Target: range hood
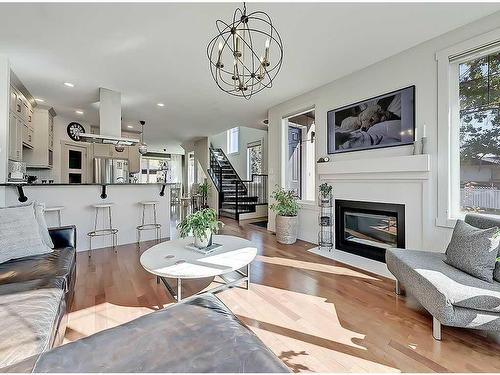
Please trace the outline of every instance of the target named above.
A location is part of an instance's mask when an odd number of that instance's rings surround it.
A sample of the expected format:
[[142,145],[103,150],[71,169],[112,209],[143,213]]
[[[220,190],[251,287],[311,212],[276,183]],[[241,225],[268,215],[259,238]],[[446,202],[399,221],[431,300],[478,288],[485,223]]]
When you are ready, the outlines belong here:
[[79,135],[81,142],[108,144],[119,146],[132,146],[141,142],[137,139],[125,138],[121,137],[121,93],[104,88],[99,88],[99,95],[100,99],[99,108],[99,128],[100,134],[96,134],[80,133]]
[[94,143],[109,144],[120,146],[132,146],[138,144],[139,140],[135,139],[116,137],[101,135],[96,134],[80,133],[79,136],[82,142]]

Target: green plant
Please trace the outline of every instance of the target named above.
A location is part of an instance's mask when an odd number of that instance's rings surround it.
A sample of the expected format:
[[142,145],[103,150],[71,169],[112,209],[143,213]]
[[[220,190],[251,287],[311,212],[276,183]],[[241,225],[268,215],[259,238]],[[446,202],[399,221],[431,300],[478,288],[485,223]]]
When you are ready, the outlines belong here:
[[187,237],[192,232],[195,237],[202,240],[207,238],[207,232],[209,229],[211,233],[217,232],[224,224],[221,221],[217,220],[217,214],[215,210],[211,208],[206,208],[193,213],[186,216],[186,218],[179,223],[177,227],[180,231],[180,236],[183,238]]
[[270,205],[270,209],[277,213],[278,215],[283,216],[297,216],[300,207],[298,203],[298,199],[294,191],[290,190],[286,190],[276,185],[276,189],[271,194],[272,198],[277,202]]
[[320,193],[323,198],[327,198],[331,196],[333,188],[332,186],[325,182],[321,184],[320,183],[319,189]]
[[199,185],[198,189],[198,193],[204,197],[208,197],[210,189],[210,187],[207,181],[203,182],[205,183]]

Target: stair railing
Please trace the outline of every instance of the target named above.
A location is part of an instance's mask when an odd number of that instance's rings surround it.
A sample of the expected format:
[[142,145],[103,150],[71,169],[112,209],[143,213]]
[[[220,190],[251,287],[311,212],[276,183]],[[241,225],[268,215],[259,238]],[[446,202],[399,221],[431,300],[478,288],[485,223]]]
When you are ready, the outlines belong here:
[[268,175],[264,174],[252,174],[252,179],[248,180],[234,181],[235,185],[235,219],[239,221],[240,211],[239,203],[241,191],[245,191],[245,195],[248,197],[257,197],[257,202],[256,200],[255,205],[259,205],[268,204]]
[[210,167],[208,173],[212,180],[218,191],[219,197],[218,202],[219,209],[222,208],[222,203],[224,199],[224,195],[222,187],[222,166],[220,162],[216,156],[212,147],[210,147]]

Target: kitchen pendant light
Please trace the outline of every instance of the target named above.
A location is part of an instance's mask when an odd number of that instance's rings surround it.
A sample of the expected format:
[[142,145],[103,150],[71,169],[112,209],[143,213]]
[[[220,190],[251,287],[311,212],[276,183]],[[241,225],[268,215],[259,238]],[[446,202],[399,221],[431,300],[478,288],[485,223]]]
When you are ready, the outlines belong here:
[[141,127],[141,142],[139,146],[139,152],[141,155],[145,155],[148,151],[147,146],[144,142],[144,129],[145,121],[140,121]]
[[249,99],[254,94],[272,86],[273,82],[281,67],[283,58],[283,45],[279,34],[273,25],[271,19],[265,12],[257,11],[247,14],[246,5],[243,2],[243,9],[238,8],[234,11],[232,22],[228,23],[221,20],[215,21],[218,33],[210,42],[207,47],[207,55],[210,61],[210,67],[212,76],[219,88],[228,94]]

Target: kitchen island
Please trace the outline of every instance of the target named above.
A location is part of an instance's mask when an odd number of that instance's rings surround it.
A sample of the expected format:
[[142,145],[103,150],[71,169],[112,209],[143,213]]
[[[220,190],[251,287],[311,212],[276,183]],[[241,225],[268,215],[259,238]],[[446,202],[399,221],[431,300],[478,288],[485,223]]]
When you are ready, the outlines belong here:
[[[84,251],[89,249],[89,240],[87,233],[92,230],[94,225],[95,211],[92,204],[114,202],[112,210],[113,227],[118,228],[118,245],[136,242],[136,226],[140,224],[142,210],[141,201],[158,201],[157,210],[157,220],[162,226],[162,238],[170,237],[170,187],[176,184],[151,184],[146,184],[1,184],[0,188],[3,192],[5,206],[20,205],[18,186],[22,186],[22,191],[25,195],[28,203],[34,201],[44,203],[47,207],[54,206],[64,206],[62,213],[62,225],[77,225],[77,251]],[[111,237],[102,237],[93,239],[93,250],[111,245]],[[154,239],[155,231],[145,231],[140,235],[143,241]],[[57,225],[56,217],[52,215],[46,215],[48,227]],[[99,226],[104,221],[99,216]],[[103,194],[105,189],[105,199]]]

